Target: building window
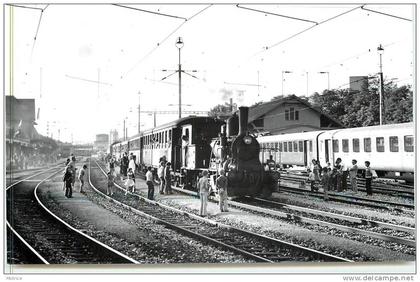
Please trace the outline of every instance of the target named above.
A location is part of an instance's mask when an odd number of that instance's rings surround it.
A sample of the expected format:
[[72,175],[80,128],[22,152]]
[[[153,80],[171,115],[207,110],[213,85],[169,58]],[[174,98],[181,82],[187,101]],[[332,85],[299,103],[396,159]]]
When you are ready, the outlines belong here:
[[377,152],[384,152],[384,147],[385,149],[384,142],[384,138],[382,137],[377,137],[376,140],[376,146]]
[[335,153],[339,152],[339,140],[333,140],[333,152]]
[[414,139],[412,135],[408,136],[404,136],[404,148],[405,152],[414,152]]
[[397,152],[399,151],[398,142],[398,137],[396,136],[391,136],[390,138],[389,136],[389,141],[390,151],[393,152]]
[[285,112],[285,120],[299,120],[299,111],[295,110],[292,106],[290,109],[286,109]]
[[353,139],[352,138],[353,148],[353,152],[360,152],[360,148],[359,139],[357,138]]
[[349,152],[349,140],[347,139],[343,139],[342,142],[342,151],[345,152]]
[[371,138],[364,138],[364,152],[371,152]]

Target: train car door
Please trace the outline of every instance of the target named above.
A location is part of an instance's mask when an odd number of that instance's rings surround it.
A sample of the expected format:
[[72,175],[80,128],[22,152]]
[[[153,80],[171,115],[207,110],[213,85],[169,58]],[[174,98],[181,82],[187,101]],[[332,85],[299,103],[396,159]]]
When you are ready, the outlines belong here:
[[307,168],[308,166],[308,142],[309,144],[308,140],[304,140],[304,144],[303,148],[304,152],[303,151],[304,155],[304,164]]
[[325,161],[326,163],[330,162],[330,156],[331,144],[331,140],[325,139]]
[[181,167],[188,167],[188,163],[190,162],[194,162],[195,164],[195,159],[190,161],[189,156],[190,155],[189,149],[193,147],[192,140],[192,133],[193,135],[192,129],[192,125],[186,125],[182,127],[181,144],[181,152],[180,157],[181,155]]

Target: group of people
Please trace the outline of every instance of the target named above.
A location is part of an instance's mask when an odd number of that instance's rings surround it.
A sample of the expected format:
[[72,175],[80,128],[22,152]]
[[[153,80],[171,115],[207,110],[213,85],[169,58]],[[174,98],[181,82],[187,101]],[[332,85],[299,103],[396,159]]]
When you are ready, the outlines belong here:
[[[73,191],[75,183],[76,177],[76,170],[77,172],[76,163],[76,159],[75,157],[72,153],[70,157],[66,161],[63,179],[63,189],[65,192],[65,197],[70,198],[72,198]],[[85,181],[87,166],[88,165],[83,165],[83,166],[79,171],[77,178],[78,178],[80,183],[80,187],[79,191],[80,193],[84,193],[83,189]]]
[[[347,178],[350,178],[351,192],[358,193],[357,180],[357,175],[358,171],[357,160],[353,159],[351,167],[346,167],[343,163],[341,158],[337,158],[333,168],[329,162],[326,167],[322,168],[317,160],[313,159],[311,165],[308,169],[309,175],[308,180],[311,185],[311,191],[318,191],[318,185],[322,186],[324,193],[324,199],[328,201],[328,191],[333,191],[342,192],[347,190]],[[371,183],[373,175],[369,161],[365,161],[365,167],[364,176],[366,180],[366,191],[368,196],[372,195]]]
[[[208,176],[208,171],[204,170],[202,173],[202,177],[199,179],[197,187],[199,191],[200,201],[200,210],[199,212],[200,216],[205,217],[207,214],[207,207],[208,197],[211,190],[211,187]],[[215,182],[219,198],[219,207],[221,212],[228,212],[227,198],[228,198],[227,190],[228,186],[228,180],[225,174],[225,170],[220,168],[219,175]]]

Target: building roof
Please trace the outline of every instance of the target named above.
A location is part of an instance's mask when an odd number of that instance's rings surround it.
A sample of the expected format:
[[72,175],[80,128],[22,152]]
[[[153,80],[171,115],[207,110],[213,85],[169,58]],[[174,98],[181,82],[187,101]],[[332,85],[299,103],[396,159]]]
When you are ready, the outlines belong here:
[[263,116],[270,112],[281,105],[293,101],[297,101],[305,105],[313,110],[317,112],[322,116],[324,116],[335,123],[341,127],[345,126],[339,121],[324,113],[318,108],[313,106],[305,100],[294,95],[289,95],[289,96],[260,104],[250,107],[249,109],[248,124]]

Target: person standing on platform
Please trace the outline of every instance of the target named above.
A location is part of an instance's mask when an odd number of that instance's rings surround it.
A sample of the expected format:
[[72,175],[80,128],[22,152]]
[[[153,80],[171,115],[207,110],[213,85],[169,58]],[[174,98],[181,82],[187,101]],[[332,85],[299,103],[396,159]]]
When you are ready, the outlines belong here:
[[123,171],[121,171],[124,177],[127,177],[127,172],[129,161],[127,155],[127,153],[125,152],[122,158],[121,163],[121,170]]
[[128,191],[133,192],[134,192],[135,183],[134,178],[134,174],[130,168],[127,173],[127,178],[125,183],[126,187],[126,193],[125,193],[127,196]]
[[130,155],[130,158],[128,167],[132,169],[132,170],[134,174],[136,170],[136,166],[135,161],[133,155]]
[[171,181],[171,175],[170,168],[171,164],[169,161],[167,164],[166,162],[166,166],[164,170],[165,188],[164,194],[172,194]]
[[323,188],[324,198],[325,201],[328,201],[328,193],[330,182],[330,175],[327,167],[325,167],[322,169],[321,184]]
[[164,194],[165,183],[165,179],[164,175],[165,165],[163,161],[161,161],[158,170],[158,175],[160,182],[159,188],[159,192],[160,194]]
[[216,186],[218,191],[219,197],[219,207],[221,212],[228,212],[227,197],[228,197],[227,190],[228,184],[228,180],[226,176],[225,177],[225,172],[222,168],[220,171],[220,175],[216,180]]
[[341,182],[342,189],[343,191],[347,191],[347,179],[349,175],[349,170],[345,163],[341,162]]
[[269,171],[274,171],[276,168],[276,163],[274,159],[273,160],[273,155],[270,155],[268,160],[266,162],[267,166],[268,164]]
[[146,183],[148,187],[148,198],[149,200],[153,200],[154,196],[154,190],[153,177],[152,168],[150,166],[147,168],[146,179]]
[[72,170],[71,165],[67,166],[65,174],[63,180],[65,184],[65,197],[70,198],[72,198],[72,179],[73,181]]
[[342,162],[341,158],[337,158],[335,163],[334,167],[336,170],[336,188],[337,192],[341,192],[343,191],[342,188],[342,166],[341,162]]
[[365,174],[365,181],[367,196],[372,196],[372,191],[371,184],[373,175],[370,167],[370,163],[369,161],[365,161],[365,167],[366,165]]
[[85,180],[86,171],[87,167],[86,163],[79,172],[78,178],[80,182],[80,193],[84,193],[83,188]]
[[76,164],[76,159],[74,155],[72,155],[71,160],[68,165],[69,166],[71,167],[72,171],[72,188],[74,188],[74,186],[76,178],[76,169],[77,171]]
[[107,181],[108,179],[107,186],[107,195],[111,195],[112,196],[114,192],[113,185],[114,187],[114,175],[113,171],[109,171],[107,174]]
[[353,159],[352,161],[352,165],[349,170],[350,181],[352,190],[355,194],[358,191],[357,186],[357,170],[358,172],[357,160]]
[[207,215],[207,204],[210,187],[208,176],[208,172],[209,171],[205,170],[202,172],[202,176],[199,180],[198,184],[198,188],[200,196],[200,216],[202,216],[203,217]]

